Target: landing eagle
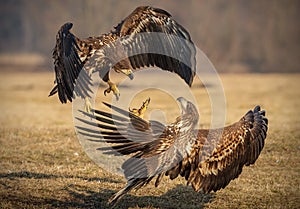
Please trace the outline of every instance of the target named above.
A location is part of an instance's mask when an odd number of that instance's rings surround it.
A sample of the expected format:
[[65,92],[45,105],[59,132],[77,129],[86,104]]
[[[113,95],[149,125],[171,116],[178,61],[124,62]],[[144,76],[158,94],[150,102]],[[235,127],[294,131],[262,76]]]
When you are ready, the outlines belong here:
[[[254,164],[263,149],[268,129],[268,120],[265,116],[265,111],[258,106],[248,112],[237,122],[224,128],[214,129],[196,129],[199,117],[199,113],[194,105],[182,97],[178,98],[181,108],[181,116],[177,117],[176,121],[168,125],[164,125],[160,122],[151,120],[149,121],[145,120],[139,116],[139,112],[143,113],[150,101],[144,103],[140,111],[127,111],[106,103],[103,103],[110,108],[112,112],[106,112],[98,110],[94,110],[94,115],[84,112],[82,113],[94,118],[94,121],[77,118],[88,126],[82,127],[77,127],[78,133],[91,138],[101,138],[111,146],[98,148],[106,154],[115,155],[126,155],[130,156],[122,165],[123,170],[128,184],[121,190],[111,197],[109,201],[111,205],[115,205],[124,195],[133,189],[137,189],[147,184],[156,177],[155,186],[158,186],[163,176],[168,176],[171,180],[176,178],[180,175],[191,185],[196,192],[200,192],[208,193],[212,191],[216,191],[226,187],[230,181],[238,177],[242,171],[243,167]],[[100,131],[95,133],[95,128]]]
[[[101,78],[104,82],[108,83],[109,87],[104,92],[104,94],[112,92],[118,98],[120,94],[118,88],[109,78],[109,70],[113,69],[117,72],[123,73],[133,79],[133,71],[141,69],[145,67],[157,67],[177,74],[191,87],[195,73],[195,60],[196,50],[193,44],[190,36],[186,29],[176,22],[169,13],[161,9],[155,8],[148,6],[141,6],[136,9],[109,33],[94,37],[90,37],[86,39],[80,39],[70,32],[73,25],[72,23],[66,23],[60,29],[56,37],[56,44],[53,53],[55,76],[55,85],[49,95],[51,96],[57,93],[59,98],[62,103],[71,102],[75,94],[85,98],[89,95],[89,79],[92,72],[98,71]],[[81,74],[81,82],[77,82],[80,72]]]

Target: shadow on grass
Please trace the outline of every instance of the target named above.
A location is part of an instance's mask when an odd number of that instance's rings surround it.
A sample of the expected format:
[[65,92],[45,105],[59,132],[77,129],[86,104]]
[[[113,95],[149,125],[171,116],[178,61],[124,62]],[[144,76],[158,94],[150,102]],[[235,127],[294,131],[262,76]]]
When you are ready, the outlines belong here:
[[[160,196],[136,196],[132,194],[128,194],[122,199],[119,202],[114,208],[117,209],[125,209],[133,207],[143,207],[147,208],[151,207],[163,209],[180,209],[184,208],[195,209],[200,209],[204,207],[207,203],[211,202],[214,198],[214,194],[208,194],[196,193],[191,187],[179,185]],[[57,202],[57,204],[52,202],[52,206],[56,207],[59,206],[67,207],[86,208],[109,208],[107,204],[108,199],[117,191],[109,190],[101,190],[100,192],[90,191],[81,191],[73,187],[74,188],[69,187],[67,189],[69,193],[74,199],[70,202]]]
[[94,178],[82,177],[75,175],[58,175],[52,174],[36,173],[25,171],[21,171],[23,172],[2,173],[0,173],[0,179],[5,178],[11,179],[20,178],[39,179],[46,179],[65,178],[76,178],[87,181],[98,181],[112,183],[121,183],[121,181],[114,180],[109,178],[100,178],[98,177]]
[[[55,199],[56,198],[37,197],[33,198],[29,196],[25,195],[21,198],[17,195],[7,193],[3,198],[14,202],[15,206],[29,207],[33,206],[37,206],[55,208],[100,208],[102,209],[109,208],[107,204],[108,199],[117,191],[100,188],[100,191],[92,191],[77,185],[72,184],[62,189],[67,192],[70,196],[69,198]],[[200,209],[210,202],[214,199],[214,194],[195,193],[191,187],[179,185],[160,196],[154,196],[145,194],[144,196],[135,196],[133,192],[124,196],[116,206],[115,209],[126,209],[130,207],[144,207],[148,208],[151,207],[163,209],[182,209],[180,208]],[[69,175],[70,176],[60,175],[25,172],[17,172],[15,173],[0,173],[0,179],[7,178],[13,180],[19,178],[47,179],[64,178],[77,178],[88,181],[105,181],[111,183],[118,183],[120,182],[107,178],[88,178]]]

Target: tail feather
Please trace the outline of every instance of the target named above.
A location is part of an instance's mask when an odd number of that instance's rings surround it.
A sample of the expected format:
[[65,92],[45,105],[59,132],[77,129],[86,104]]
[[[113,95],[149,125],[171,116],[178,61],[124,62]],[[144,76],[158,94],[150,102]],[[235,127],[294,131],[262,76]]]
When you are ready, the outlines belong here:
[[114,194],[108,201],[110,207],[114,207],[124,195],[131,191],[132,189],[139,188],[145,184],[146,181],[147,183],[147,178],[140,178],[136,179],[132,179],[128,180],[128,182],[126,186],[121,190]]

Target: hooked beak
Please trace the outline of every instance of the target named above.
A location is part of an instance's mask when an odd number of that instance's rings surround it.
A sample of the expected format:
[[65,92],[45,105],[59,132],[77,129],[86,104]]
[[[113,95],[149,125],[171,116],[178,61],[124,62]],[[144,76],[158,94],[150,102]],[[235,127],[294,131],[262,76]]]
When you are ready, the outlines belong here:
[[134,75],[135,74],[131,73],[127,76],[131,79],[129,80],[133,80],[134,76]]
[[178,97],[180,98],[177,98],[177,100],[181,107],[182,113],[186,112],[188,104],[188,101],[184,98],[182,97]]
[[131,69],[121,69],[120,71],[127,76],[132,80],[134,77],[134,75]]

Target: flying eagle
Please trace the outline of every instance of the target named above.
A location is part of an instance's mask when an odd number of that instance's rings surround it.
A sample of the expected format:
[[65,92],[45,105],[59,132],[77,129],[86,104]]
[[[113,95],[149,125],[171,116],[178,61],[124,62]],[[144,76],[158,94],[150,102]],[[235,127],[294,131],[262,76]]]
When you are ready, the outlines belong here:
[[[92,72],[99,71],[100,78],[105,82],[110,86],[104,91],[104,94],[112,92],[118,98],[120,94],[118,88],[109,78],[109,70],[113,69],[117,72],[121,72],[133,79],[133,70],[138,70],[147,67],[155,66],[167,71],[173,72],[177,74],[191,87],[195,73],[195,61],[196,50],[193,44],[190,36],[186,29],[176,22],[169,13],[161,9],[155,8],[148,6],[141,6],[136,9],[109,33],[94,37],[90,37],[86,39],[80,39],[70,32],[73,25],[72,23],[65,23],[60,29],[56,37],[56,43],[53,54],[55,73],[55,85],[49,95],[51,96],[57,93],[61,103],[72,102],[74,94],[86,98],[89,94],[89,79]],[[80,73],[82,73],[81,82],[77,82]]]
[[[86,124],[86,127],[78,127],[77,131],[81,134],[89,137],[101,138],[110,146],[98,148],[106,154],[117,155],[129,155],[130,157],[121,165],[127,180],[127,186],[112,196],[109,201],[111,205],[115,205],[124,195],[133,189],[137,189],[147,184],[156,177],[155,186],[158,186],[163,176],[168,176],[171,180],[176,178],[180,175],[186,179],[187,184],[191,184],[194,190],[198,192],[208,193],[212,191],[216,191],[226,187],[230,181],[238,177],[242,171],[244,165],[248,166],[255,163],[263,148],[268,128],[268,120],[265,116],[265,111],[260,109],[260,106],[256,106],[253,110],[248,111],[238,122],[223,128],[213,129],[195,129],[199,118],[199,114],[194,104],[181,97],[178,98],[181,108],[181,116],[177,117],[174,123],[168,125],[164,125],[157,121],[147,121],[132,112],[124,110],[112,105],[103,103],[110,108],[112,112],[106,112],[98,110],[94,110],[94,115],[84,112],[82,113],[95,118],[94,122],[79,118],[78,119]],[[150,100],[141,107],[146,109]],[[95,127],[100,132],[95,132]]]

